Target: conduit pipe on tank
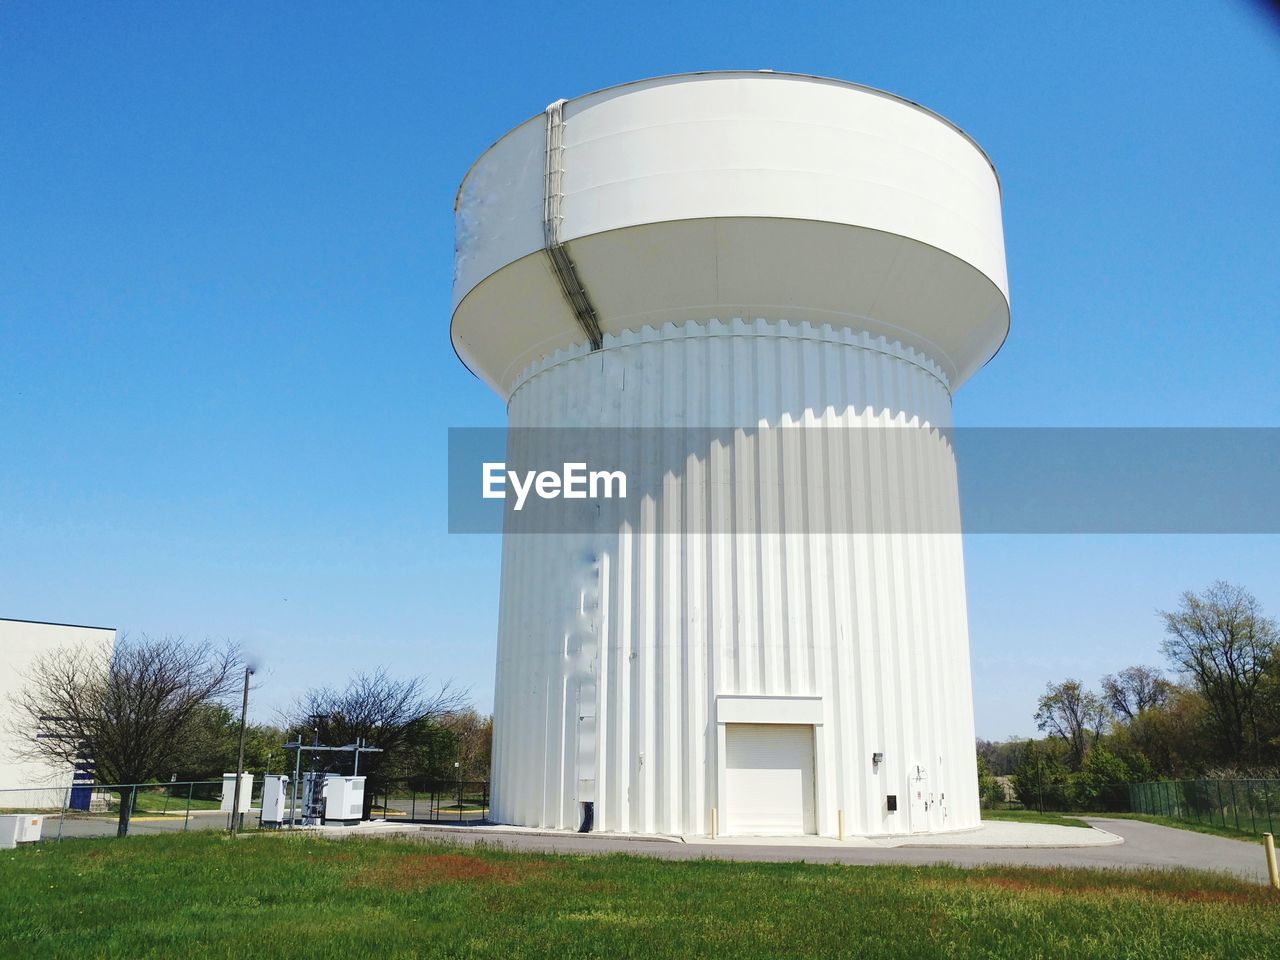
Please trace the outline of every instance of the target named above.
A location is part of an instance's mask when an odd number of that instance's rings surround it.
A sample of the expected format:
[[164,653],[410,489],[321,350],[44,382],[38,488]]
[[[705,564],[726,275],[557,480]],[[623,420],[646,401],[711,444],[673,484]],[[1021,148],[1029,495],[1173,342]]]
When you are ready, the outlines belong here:
[[563,133],[564,129],[563,106],[566,101],[562,98],[546,107],[546,135],[544,179],[543,234],[545,250],[564,297],[580,326],[588,338],[593,351],[602,349],[603,339],[594,308],[561,239],[561,202],[563,195]]

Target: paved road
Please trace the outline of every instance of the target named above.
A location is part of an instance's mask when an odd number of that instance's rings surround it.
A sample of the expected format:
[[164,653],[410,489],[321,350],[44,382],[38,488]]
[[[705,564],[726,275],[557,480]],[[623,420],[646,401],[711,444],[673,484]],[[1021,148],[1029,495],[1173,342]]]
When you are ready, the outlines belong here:
[[[62,826],[61,835],[64,839],[114,837],[117,829],[117,819],[114,815],[97,817],[68,817]],[[130,822],[130,836],[166,833],[182,832],[184,828],[184,818],[181,814],[162,816],[136,813]],[[226,830],[228,822],[227,814],[217,811],[192,811],[187,827],[188,831],[201,830]],[[43,826],[43,839],[57,838],[59,830],[57,813],[46,817]],[[246,815],[246,828],[257,827],[257,810]]]
[[1229,873],[1259,883],[1268,882],[1262,845],[1135,821],[1103,818],[1085,818],[1125,840],[1124,844],[1096,847],[1017,849],[937,847],[915,846],[890,848],[763,845],[736,845],[615,838],[599,836],[501,833],[431,827],[405,828],[420,836],[434,836],[466,844],[483,843],[536,852],[587,853],[625,853],[671,859],[709,858],[748,861],[794,861],[857,864],[925,864],[944,863],[964,866],[993,865],[1135,868],[1187,867]]

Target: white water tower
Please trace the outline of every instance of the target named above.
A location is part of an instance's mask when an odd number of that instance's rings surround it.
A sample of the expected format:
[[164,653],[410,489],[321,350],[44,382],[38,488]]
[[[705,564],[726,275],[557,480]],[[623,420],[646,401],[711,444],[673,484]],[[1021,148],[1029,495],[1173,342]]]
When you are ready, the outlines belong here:
[[889,94],[846,82],[773,72],[713,72],[639,81],[556,103],[499,139],[470,169],[459,190],[452,341],[461,360],[508,403],[510,429],[557,426],[660,439],[608,451],[636,471],[626,508],[589,529],[535,534],[510,523],[504,544],[492,776],[492,816],[507,823],[578,830],[589,811],[598,830],[680,834],[795,834],[886,834],[964,829],[979,823],[971,687],[955,464],[949,437],[952,392],[996,353],[1010,328],[998,180],[989,159],[963,131],[925,108]]

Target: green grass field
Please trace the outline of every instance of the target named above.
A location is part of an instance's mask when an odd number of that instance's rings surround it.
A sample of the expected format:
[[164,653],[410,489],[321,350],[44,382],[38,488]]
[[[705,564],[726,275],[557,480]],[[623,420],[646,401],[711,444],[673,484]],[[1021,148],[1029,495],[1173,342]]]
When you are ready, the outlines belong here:
[[1033,810],[1026,810],[982,809],[981,814],[982,821],[990,820],[1024,822],[1049,824],[1076,827],[1090,828],[1088,824],[1077,815],[1047,812],[1043,813]]
[[344,958],[471,957],[529,958],[642,957],[1010,957],[1239,958],[1280,956],[1280,900],[1264,888],[1220,876],[1182,871],[1137,873],[1009,868],[871,867],[555,856],[453,848],[401,840],[335,840],[257,834],[234,841],[212,833],[47,844],[0,853],[0,957]]
[[[134,813],[164,813],[180,816],[184,815],[188,804],[188,799],[185,789],[179,789],[172,792],[167,797],[165,791],[139,791],[134,801]],[[216,810],[220,808],[221,799],[203,799],[194,796],[190,801],[190,810]],[[117,792],[112,794],[113,805],[118,805],[121,797]]]

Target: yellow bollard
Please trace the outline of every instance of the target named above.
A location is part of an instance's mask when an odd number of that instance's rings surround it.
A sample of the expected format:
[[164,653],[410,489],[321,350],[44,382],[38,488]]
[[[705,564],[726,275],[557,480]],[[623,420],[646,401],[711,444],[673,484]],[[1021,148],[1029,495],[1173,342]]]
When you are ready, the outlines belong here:
[[1280,890],[1280,872],[1277,868],[1277,863],[1273,835],[1269,832],[1263,834],[1265,851],[1271,889]]
[[842,842],[845,838],[844,833],[843,810],[841,809],[837,811],[838,839]]
[[718,832],[718,812],[716,807],[711,808],[711,839],[716,839]]

